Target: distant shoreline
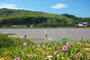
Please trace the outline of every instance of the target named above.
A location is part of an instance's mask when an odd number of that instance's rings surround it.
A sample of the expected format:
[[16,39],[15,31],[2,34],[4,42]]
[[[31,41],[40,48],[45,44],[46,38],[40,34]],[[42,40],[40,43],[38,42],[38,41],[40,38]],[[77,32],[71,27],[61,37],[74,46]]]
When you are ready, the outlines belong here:
[[57,28],[55,29],[64,28],[78,28],[76,29],[81,28],[83,28],[81,29],[86,28],[86,29],[90,28],[90,27],[39,27],[29,28],[25,27],[19,28],[15,27],[17,28],[11,27],[6,27],[8,28],[4,27],[6,28],[0,28],[1,29],[53,29]]

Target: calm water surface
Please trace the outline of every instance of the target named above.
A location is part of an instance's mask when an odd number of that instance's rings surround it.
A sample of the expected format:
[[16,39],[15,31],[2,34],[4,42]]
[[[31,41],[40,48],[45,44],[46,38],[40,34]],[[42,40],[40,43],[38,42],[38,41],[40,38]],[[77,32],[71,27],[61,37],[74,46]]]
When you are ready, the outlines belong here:
[[28,37],[28,38],[32,38],[34,40],[32,41],[41,42],[46,41],[45,38],[45,30],[48,35],[48,40],[60,40],[64,38],[67,38],[69,40],[81,40],[79,39],[84,38],[86,40],[90,40],[90,28],[53,28],[41,29],[35,28],[37,29],[0,29],[0,33],[14,33],[16,34],[11,36],[14,37],[21,37],[21,38],[25,35],[29,36]]

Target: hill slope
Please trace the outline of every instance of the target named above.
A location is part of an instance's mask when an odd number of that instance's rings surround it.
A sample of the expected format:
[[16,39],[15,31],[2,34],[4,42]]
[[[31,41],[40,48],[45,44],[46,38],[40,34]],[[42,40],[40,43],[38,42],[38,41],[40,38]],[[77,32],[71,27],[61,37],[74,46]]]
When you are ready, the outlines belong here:
[[90,24],[90,18],[79,18],[75,16],[67,14],[61,14],[63,15],[55,14],[51,14],[42,12],[38,12],[23,10],[19,10],[9,9],[3,8],[5,9],[0,9],[0,25],[1,27],[5,26],[9,27],[13,25],[27,25],[29,28],[30,25],[34,25],[36,27],[51,27],[66,26],[75,26],[77,22],[78,23],[79,23],[83,21],[84,22],[89,22]]

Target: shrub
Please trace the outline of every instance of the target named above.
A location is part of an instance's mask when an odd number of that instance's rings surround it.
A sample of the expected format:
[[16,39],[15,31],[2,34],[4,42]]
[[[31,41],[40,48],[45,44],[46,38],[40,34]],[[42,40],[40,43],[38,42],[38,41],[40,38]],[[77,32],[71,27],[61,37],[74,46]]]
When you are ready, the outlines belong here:
[[8,47],[14,43],[14,41],[12,41],[9,37],[8,39],[8,35],[0,34],[0,48],[3,47]]

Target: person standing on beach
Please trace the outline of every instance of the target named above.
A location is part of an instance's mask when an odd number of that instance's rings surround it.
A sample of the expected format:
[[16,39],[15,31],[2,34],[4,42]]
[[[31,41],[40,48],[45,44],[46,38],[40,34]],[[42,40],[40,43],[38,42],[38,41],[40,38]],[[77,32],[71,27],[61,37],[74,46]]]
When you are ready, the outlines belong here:
[[46,39],[48,36],[46,33],[45,35]]
[[45,41],[48,37],[47,31],[46,30],[45,33]]
[[23,39],[25,40],[27,37],[27,35],[24,35]]

